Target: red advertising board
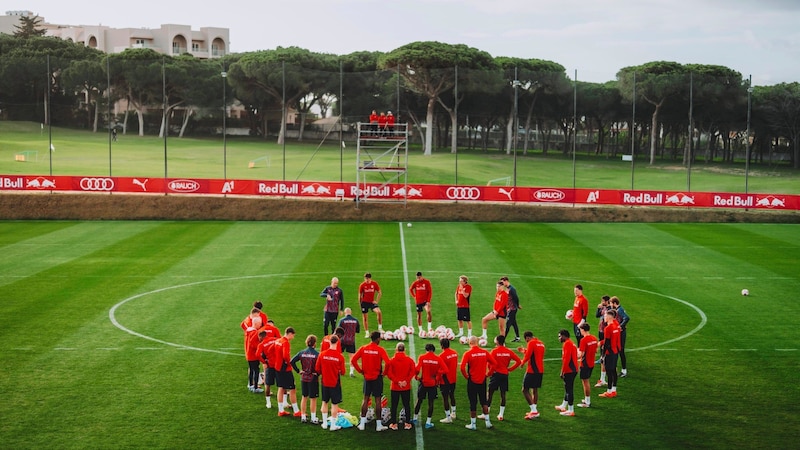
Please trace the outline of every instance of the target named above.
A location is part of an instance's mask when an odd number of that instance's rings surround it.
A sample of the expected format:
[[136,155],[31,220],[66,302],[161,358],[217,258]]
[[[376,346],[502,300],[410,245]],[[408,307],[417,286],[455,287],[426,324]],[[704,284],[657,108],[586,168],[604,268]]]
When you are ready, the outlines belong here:
[[601,205],[656,207],[688,207],[746,209],[800,210],[800,195],[669,191],[652,191],[534,187],[431,185],[425,184],[390,184],[386,185],[326,182],[257,180],[229,180],[215,179],[76,176],[0,175],[0,192],[26,192],[47,191],[105,193],[207,195],[225,195],[299,197],[338,200],[358,198],[363,201],[400,200],[415,200],[457,202],[492,202],[509,203]]

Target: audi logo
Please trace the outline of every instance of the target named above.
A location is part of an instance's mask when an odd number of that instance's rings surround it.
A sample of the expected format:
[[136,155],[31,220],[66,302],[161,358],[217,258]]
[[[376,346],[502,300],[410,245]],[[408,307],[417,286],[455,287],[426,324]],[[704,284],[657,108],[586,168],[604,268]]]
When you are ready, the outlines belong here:
[[479,199],[481,194],[480,190],[476,187],[449,187],[446,191],[446,195],[448,199],[455,200],[475,200]]
[[80,181],[80,188],[85,191],[109,191],[113,190],[115,185],[113,179],[109,178],[82,178]]

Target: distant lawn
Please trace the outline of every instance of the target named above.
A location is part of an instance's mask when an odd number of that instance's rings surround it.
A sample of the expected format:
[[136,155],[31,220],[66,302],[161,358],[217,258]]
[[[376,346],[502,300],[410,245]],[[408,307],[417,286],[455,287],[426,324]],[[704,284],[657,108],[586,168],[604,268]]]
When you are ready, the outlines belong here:
[[[221,138],[168,138],[165,145],[164,139],[152,136],[119,135],[119,140],[110,146],[107,134],[60,128],[53,128],[53,145],[56,151],[48,155],[49,130],[35,123],[0,121],[0,174],[49,174],[51,170],[54,175],[102,175],[164,177],[166,153],[166,176],[174,178],[211,178],[328,181],[354,182],[356,178],[356,142],[347,141],[341,150],[335,137],[323,143],[308,139],[304,142],[288,141],[285,148],[271,140],[246,137],[229,137],[224,146]],[[731,164],[695,162],[690,172],[677,161],[658,160],[652,167],[643,155],[633,164],[601,155],[578,154],[574,168],[572,158],[552,149],[545,157],[539,150],[525,155],[518,149],[516,183],[521,186],[598,188],[650,190],[726,192],[745,192],[745,168],[743,163]],[[506,178],[512,184],[514,177],[514,157],[498,150],[461,150],[458,155],[451,154],[448,149],[437,149],[432,156],[425,157],[418,146],[412,145],[409,158],[408,183],[485,185],[491,180]],[[800,194],[800,173],[785,165],[775,166],[753,164],[747,178],[748,192]],[[15,154],[26,150],[37,151],[38,161],[15,162]],[[369,182],[383,182],[382,178],[373,175]]]
[[[795,333],[800,308],[794,298],[800,289],[797,260],[800,238],[797,225],[731,224],[568,224],[416,223],[411,229],[394,223],[172,222],[0,222],[0,356],[3,362],[0,372],[0,448],[246,448],[266,445],[276,448],[316,448],[322,445],[356,449],[466,448],[593,448],[607,438],[620,448],[791,448],[800,436],[797,402],[800,389],[794,380],[800,360],[800,340]],[[347,306],[356,307],[356,287],[367,270],[383,288],[382,306],[386,329],[395,329],[416,315],[406,296],[407,283],[419,269],[433,282],[433,325],[456,326],[453,294],[459,274],[467,274],[474,288],[472,313],[476,330],[492,302],[495,280],[508,274],[521,295],[520,328],[534,331],[547,345],[545,376],[539,403],[541,419],[523,421],[527,407],[520,393],[522,371],[511,374],[505,422],[497,422],[498,396],[491,410],[495,429],[464,430],[469,415],[464,379],[458,379],[456,424],[444,425],[441,398],[436,403],[433,430],[407,432],[342,430],[333,434],[265,409],[263,397],[247,392],[240,322],[255,299],[264,300],[265,310],[281,329],[291,325],[299,331],[291,352],[299,351],[307,334],[322,335],[320,291],[334,275],[340,278]],[[571,418],[559,416],[553,408],[563,398],[557,330],[570,327],[563,314],[573,303],[573,284],[581,282],[593,308],[602,294],[619,295],[631,318],[628,339],[629,377],[621,379],[617,399],[598,399],[601,389],[592,388],[593,406]],[[361,378],[343,378],[345,409],[357,413],[361,395]],[[409,352],[417,356],[428,341],[413,336]],[[491,322],[488,335],[496,335],[496,323]],[[739,295],[742,288],[750,289],[750,297]],[[392,353],[394,342],[382,343]]]

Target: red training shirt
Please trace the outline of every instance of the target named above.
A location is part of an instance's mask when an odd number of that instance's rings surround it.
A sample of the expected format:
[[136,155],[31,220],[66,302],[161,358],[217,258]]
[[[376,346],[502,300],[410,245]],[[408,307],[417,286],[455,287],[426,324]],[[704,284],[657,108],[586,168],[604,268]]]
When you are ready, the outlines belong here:
[[598,338],[590,334],[581,337],[579,349],[582,356],[581,367],[593,368],[595,364],[595,359],[598,348]]
[[386,367],[386,375],[392,383],[390,389],[393,391],[407,391],[411,389],[411,381],[414,377],[416,373],[416,366],[414,360],[406,355],[404,352],[397,352],[390,360]]
[[[491,351],[491,355],[496,359],[496,364],[493,371],[500,374],[508,374],[519,367],[522,363],[521,359],[510,349],[504,346],[498,346]],[[509,364],[512,360],[515,363],[509,368]]]
[[494,301],[493,310],[497,316],[505,316],[508,302],[508,295],[507,291],[501,289],[496,292],[495,300]]
[[[351,359],[351,363],[355,370],[363,374],[366,381],[376,380],[382,373],[382,362],[388,364],[389,360],[388,354],[384,348],[373,342],[359,348]],[[360,360],[363,364],[358,364]]]
[[469,300],[472,290],[472,286],[468,284],[462,285],[459,283],[455,292],[456,304],[457,308],[470,308]]
[[423,304],[431,301],[432,293],[432,289],[430,281],[424,278],[413,281],[410,287],[409,291],[415,299],[416,304]]
[[545,346],[542,341],[535,337],[528,342],[524,358],[523,359],[523,364],[528,363],[526,373],[539,373],[543,374],[544,370],[544,362]]
[[[458,353],[451,348],[447,348],[440,353],[439,356],[443,363],[446,371],[442,373],[442,377],[447,376],[447,383],[451,384],[455,384],[457,380],[458,364]],[[444,377],[440,380],[444,383]]]
[[375,297],[377,292],[380,292],[380,288],[377,282],[370,280],[362,282],[359,287],[359,296],[360,302],[369,303],[375,303]]
[[419,356],[417,364],[416,371],[423,386],[426,387],[433,387],[437,386],[440,375],[446,370],[444,365],[439,357],[434,352],[427,352]]
[[588,314],[588,301],[586,297],[582,294],[576,297],[573,306],[573,317],[572,319],[574,324],[578,325],[581,321],[586,319]]
[[460,367],[462,375],[468,380],[481,385],[485,380],[489,371],[494,369],[497,363],[493,356],[486,350],[478,346],[474,346],[464,353]]
[[315,372],[321,375],[322,381],[322,386],[330,388],[334,388],[338,386],[340,382],[340,376],[345,374],[345,360],[341,353],[333,349],[328,349],[320,354],[315,365]]
[[577,353],[577,349],[574,343],[571,339],[567,339],[563,344],[562,349],[562,357],[561,376],[562,376],[568,373],[576,373],[578,370]]

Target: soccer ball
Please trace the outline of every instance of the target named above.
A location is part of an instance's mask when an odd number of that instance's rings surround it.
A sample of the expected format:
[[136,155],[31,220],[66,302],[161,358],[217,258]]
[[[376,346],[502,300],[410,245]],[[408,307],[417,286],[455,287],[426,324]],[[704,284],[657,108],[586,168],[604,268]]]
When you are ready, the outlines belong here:
[[413,327],[409,326],[405,325],[407,326],[402,326],[401,329],[403,331],[407,334],[413,334],[414,332],[414,331]]
[[744,296],[749,296],[749,291],[748,289],[744,289],[741,291],[741,295]]
[[395,336],[393,332],[392,331],[388,331],[384,333],[384,339],[387,340],[394,340],[395,338]]
[[438,333],[440,333],[446,331],[446,327],[443,325],[439,325],[441,326],[436,327],[435,331]]
[[427,338],[427,333],[424,331],[420,331],[418,335],[419,338],[423,339]]
[[468,338],[465,336],[461,336],[459,339],[459,343],[466,345],[468,342]]
[[408,228],[412,227],[412,223],[408,222],[410,223],[407,223],[407,227],[410,227]]
[[565,314],[565,318],[568,320],[572,320],[573,318],[573,311],[572,309],[568,309]]
[[400,340],[405,341],[407,336],[406,333],[401,331],[395,335],[396,339]]
[[483,338],[480,338],[478,342],[479,346],[482,347],[483,347],[487,346],[488,342],[487,339]]

